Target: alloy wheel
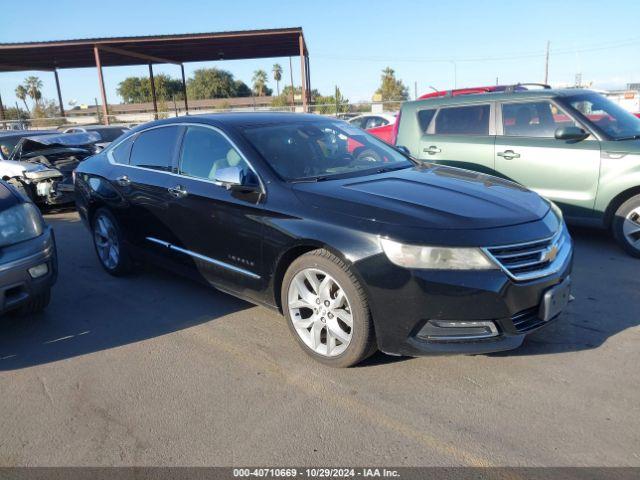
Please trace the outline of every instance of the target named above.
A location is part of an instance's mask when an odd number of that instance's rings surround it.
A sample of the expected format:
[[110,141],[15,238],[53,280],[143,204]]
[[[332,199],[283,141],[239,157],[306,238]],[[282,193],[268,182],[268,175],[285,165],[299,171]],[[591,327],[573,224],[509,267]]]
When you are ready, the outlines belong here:
[[117,267],[119,260],[119,244],[116,231],[112,221],[106,215],[99,215],[95,222],[94,233],[94,240],[97,252],[100,259],[104,266],[111,270]]
[[638,207],[629,212],[624,221],[623,228],[623,232],[628,243],[636,249],[640,249],[640,207]]
[[304,343],[317,354],[329,357],[334,357],[343,353],[351,342],[353,330],[353,320],[351,307],[345,292],[335,279],[325,272],[315,268],[306,268],[297,273],[291,281],[288,292],[288,306],[290,317],[296,332]]

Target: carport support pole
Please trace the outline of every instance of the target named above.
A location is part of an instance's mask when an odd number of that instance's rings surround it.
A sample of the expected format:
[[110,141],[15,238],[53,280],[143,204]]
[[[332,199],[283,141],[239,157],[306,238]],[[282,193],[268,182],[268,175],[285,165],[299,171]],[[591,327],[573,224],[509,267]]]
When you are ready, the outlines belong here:
[[[0,97],[0,120],[3,121],[2,124],[3,128],[6,128],[6,123],[4,122],[5,118],[5,114],[4,107],[1,96]],[[17,113],[19,113],[19,110],[17,110]]]
[[300,58],[301,68],[301,79],[303,112],[308,112],[307,84],[307,80],[306,73],[305,63],[304,40],[302,34],[299,37]]
[[94,53],[98,74],[99,84],[102,102],[103,120],[105,125],[109,125],[109,115],[107,101],[106,93],[104,85],[104,81],[100,56],[98,47],[94,45]]
[[183,93],[185,110],[185,114],[188,115],[189,112],[188,109],[187,91],[186,84],[184,68],[184,64],[180,64],[181,70],[182,81]]
[[155,85],[152,64],[150,63],[148,64],[149,70],[150,87],[151,89],[152,98],[154,113],[154,120],[158,120],[158,111],[156,95]]
[[57,69],[54,69],[54,73],[59,104],[60,114],[62,118],[65,118],[65,112],[63,103],[62,98],[60,85],[58,73]]

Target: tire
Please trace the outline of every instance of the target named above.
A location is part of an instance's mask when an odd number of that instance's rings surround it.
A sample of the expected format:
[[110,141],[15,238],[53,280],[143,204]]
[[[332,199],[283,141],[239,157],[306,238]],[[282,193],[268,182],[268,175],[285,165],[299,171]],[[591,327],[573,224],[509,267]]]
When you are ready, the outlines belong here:
[[16,310],[16,314],[19,316],[24,316],[33,315],[38,313],[42,311],[47,307],[50,302],[51,293],[51,289],[49,288],[37,295],[29,299],[26,303]]
[[623,203],[616,212],[612,224],[612,230],[614,237],[618,243],[629,255],[640,258],[640,195],[636,195]]
[[281,295],[282,308],[291,332],[306,353],[319,362],[329,366],[342,368],[356,365],[370,356],[377,350],[374,329],[365,293],[360,283],[345,263],[325,249],[318,249],[307,253],[297,258],[288,268],[283,279]]
[[130,274],[133,270],[134,265],[130,251],[130,249],[124,239],[120,226],[110,211],[104,208],[100,208],[95,213],[92,219],[92,234],[94,247],[100,263],[107,273],[116,276],[124,276]]

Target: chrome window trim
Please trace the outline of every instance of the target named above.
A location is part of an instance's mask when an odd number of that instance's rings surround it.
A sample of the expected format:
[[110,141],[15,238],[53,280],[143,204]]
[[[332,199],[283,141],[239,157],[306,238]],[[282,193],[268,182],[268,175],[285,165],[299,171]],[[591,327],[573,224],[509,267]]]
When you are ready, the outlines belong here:
[[262,193],[266,195],[266,187],[261,177],[246,156],[233,140],[230,139],[226,133],[219,128],[211,125],[194,122],[181,122],[177,123],[170,123],[152,126],[143,130],[138,131],[121,139],[117,144],[110,145],[106,155],[109,163],[113,165],[153,172],[171,175],[176,177],[204,182],[218,186],[222,188],[226,188],[224,184],[212,180],[185,175],[175,172],[160,170],[120,163],[116,162],[113,156],[112,151],[129,138],[136,136],[148,131],[160,128],[172,127],[189,126],[208,128],[220,134],[237,152],[247,164],[252,171],[257,176]]
[[158,244],[171,250],[177,251],[198,259],[215,265],[235,272],[240,273],[255,279],[259,279],[262,277],[257,274],[239,267],[212,258],[174,245],[168,242],[152,237],[146,237],[147,241]]

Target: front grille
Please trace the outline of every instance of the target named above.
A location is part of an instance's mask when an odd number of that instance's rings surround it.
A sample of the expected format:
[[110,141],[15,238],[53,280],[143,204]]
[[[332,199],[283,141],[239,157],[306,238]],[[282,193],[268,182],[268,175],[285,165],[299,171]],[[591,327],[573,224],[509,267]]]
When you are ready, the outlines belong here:
[[516,280],[529,280],[542,277],[556,272],[562,265],[570,253],[571,249],[571,243],[563,225],[554,236],[546,239],[524,243],[504,246],[489,247],[484,250],[507,274]]
[[520,312],[512,317],[511,319],[516,330],[521,333],[529,331],[534,329],[540,326],[545,323],[538,315],[539,307],[534,307],[521,312]]

